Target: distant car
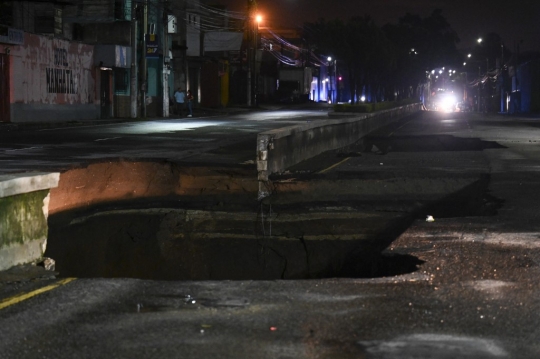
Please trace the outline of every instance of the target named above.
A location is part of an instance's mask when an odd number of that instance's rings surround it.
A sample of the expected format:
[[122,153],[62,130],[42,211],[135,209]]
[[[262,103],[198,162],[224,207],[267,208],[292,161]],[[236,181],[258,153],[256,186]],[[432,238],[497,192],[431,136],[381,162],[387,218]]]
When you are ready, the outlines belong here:
[[441,92],[442,93],[438,93],[434,100],[434,104],[435,110],[439,111],[448,112],[454,112],[456,109],[456,98],[454,94]]

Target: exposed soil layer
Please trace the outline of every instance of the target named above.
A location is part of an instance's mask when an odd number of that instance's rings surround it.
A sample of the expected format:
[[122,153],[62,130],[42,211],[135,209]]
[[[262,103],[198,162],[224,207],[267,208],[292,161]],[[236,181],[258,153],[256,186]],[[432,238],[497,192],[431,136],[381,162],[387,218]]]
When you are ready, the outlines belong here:
[[131,161],[124,161],[95,163],[84,168],[78,168],[70,170],[61,174],[59,186],[51,190],[51,199],[49,207],[50,214],[72,210],[80,211],[91,207],[108,205],[112,203],[134,202],[138,201],[145,202],[157,198],[164,200],[175,197],[183,197],[198,196],[210,194],[217,198],[222,194],[230,196],[234,194],[251,194],[257,191],[256,171],[249,169],[245,170],[241,169],[193,167],[186,168],[180,167],[172,163],[163,161],[154,162],[150,161],[137,162]]
[[93,277],[127,277],[171,280],[290,279],[341,277],[363,278],[396,275],[415,271],[423,261],[408,254],[383,254],[384,250],[416,219],[424,217],[428,213],[441,217],[459,214],[451,208],[461,208],[463,215],[489,215],[495,213],[498,202],[485,194],[489,178],[476,176],[457,176],[434,179],[415,176],[374,180],[353,176],[336,179],[331,176],[309,175],[299,178],[283,176],[272,183],[272,196],[257,202],[258,185],[253,170],[190,168],[181,168],[168,162],[107,162],[69,171],[61,175],[60,186],[51,192],[51,215],[49,219],[49,241],[46,255],[55,259],[60,276]]

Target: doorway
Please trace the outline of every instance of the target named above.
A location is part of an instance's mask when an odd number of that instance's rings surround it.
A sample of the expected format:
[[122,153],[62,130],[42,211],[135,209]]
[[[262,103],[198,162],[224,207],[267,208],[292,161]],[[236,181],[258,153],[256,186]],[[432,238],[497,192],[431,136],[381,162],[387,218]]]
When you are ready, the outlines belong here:
[[112,114],[112,110],[111,87],[112,83],[111,81],[112,75],[111,77],[112,71],[110,70],[100,70],[100,78],[101,82],[100,87],[101,116],[101,119],[107,119],[111,118]]

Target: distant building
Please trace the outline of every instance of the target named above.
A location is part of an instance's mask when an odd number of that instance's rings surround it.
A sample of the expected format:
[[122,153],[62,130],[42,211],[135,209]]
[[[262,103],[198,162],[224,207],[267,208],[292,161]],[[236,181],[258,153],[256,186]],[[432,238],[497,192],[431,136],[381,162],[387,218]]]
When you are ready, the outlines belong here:
[[508,109],[510,113],[540,113],[540,59],[534,59],[521,64],[517,66],[516,71],[511,72],[511,81],[512,89],[510,95]]
[[94,60],[94,47],[90,45],[68,41],[50,36],[33,34],[17,29],[6,26],[0,25],[0,122],[25,122],[87,120],[96,119],[100,117],[95,68],[93,64]]
[[[171,75],[171,38],[169,34],[175,32],[175,18],[160,0],[149,0],[145,3],[128,0],[60,0],[44,1],[4,1],[0,6],[0,59],[2,66],[0,73],[0,121],[20,121],[71,120],[77,119],[168,115],[169,90],[175,83]],[[73,77],[77,94],[52,91],[64,91],[63,78],[57,79],[63,73]],[[180,66],[175,69],[179,78],[184,78],[185,67]],[[93,107],[91,111],[82,111],[78,106]],[[50,86],[42,84],[50,80],[59,82]],[[135,41],[135,47],[132,46],[132,34]],[[24,86],[18,85],[22,78]],[[43,117],[50,112],[52,117]]]

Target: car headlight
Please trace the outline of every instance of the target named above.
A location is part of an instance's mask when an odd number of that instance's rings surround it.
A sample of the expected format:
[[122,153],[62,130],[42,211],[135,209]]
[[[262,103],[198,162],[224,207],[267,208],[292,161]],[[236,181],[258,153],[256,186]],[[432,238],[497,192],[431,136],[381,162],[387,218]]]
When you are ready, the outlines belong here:
[[456,100],[455,96],[448,95],[450,96],[447,96],[442,99],[442,103],[443,107],[448,108],[454,106],[456,102]]

